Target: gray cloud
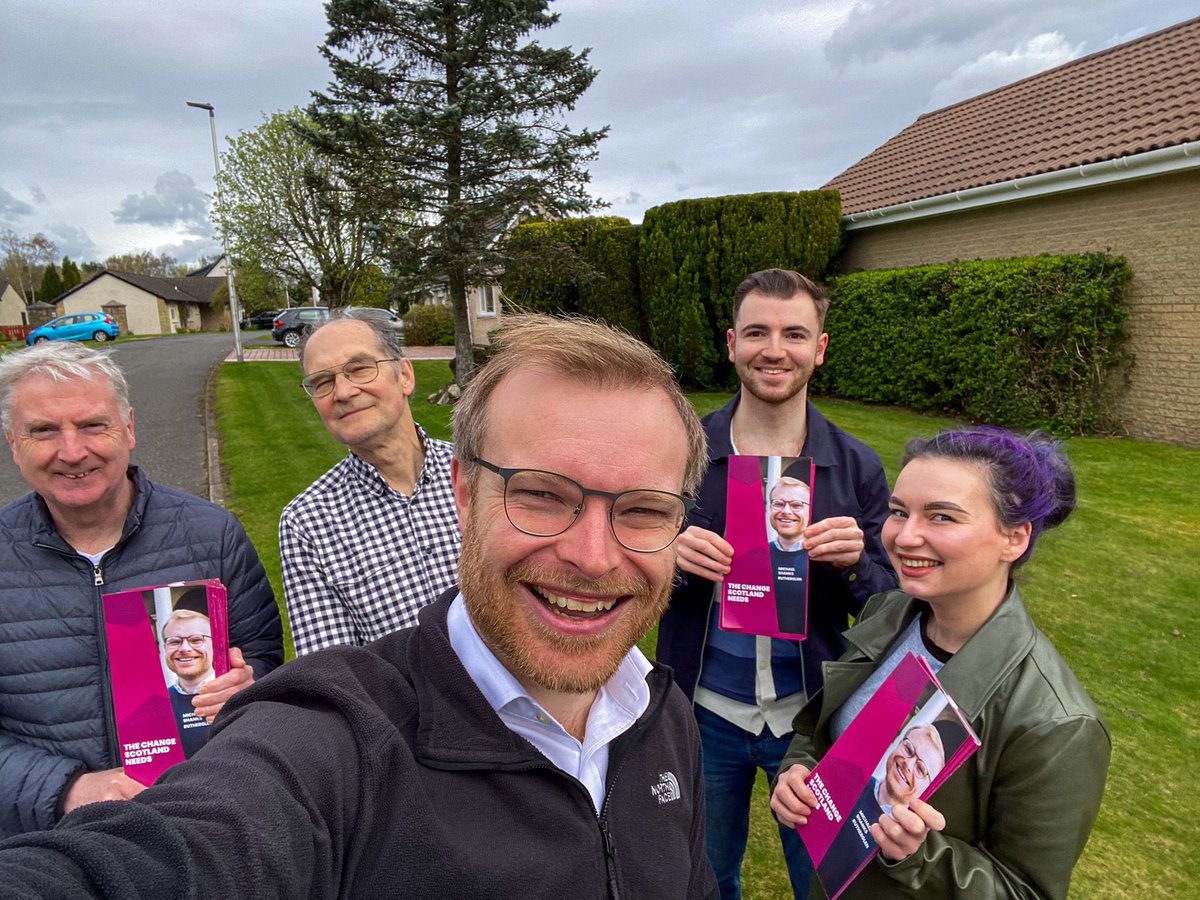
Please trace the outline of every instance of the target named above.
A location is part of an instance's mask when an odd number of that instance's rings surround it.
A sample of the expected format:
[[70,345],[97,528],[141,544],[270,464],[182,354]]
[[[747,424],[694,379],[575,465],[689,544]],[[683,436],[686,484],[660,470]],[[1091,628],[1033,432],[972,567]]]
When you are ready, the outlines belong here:
[[163,244],[157,248],[156,253],[166,253],[186,265],[195,265],[202,256],[212,257],[220,255],[223,251],[219,242],[211,238],[195,238],[173,243]]
[[935,85],[931,93],[929,109],[937,109],[1062,64],[1083,55],[1084,44],[1070,45],[1060,33],[1054,32],[1039,35],[1019,45],[1011,52],[991,51],[960,67]]
[[48,234],[54,241],[62,255],[68,256],[77,262],[94,260],[98,258],[97,247],[84,229],[61,221],[50,226],[47,230]]
[[39,204],[45,204],[48,199],[44,191],[38,185],[32,185],[30,188],[30,194],[34,201]]
[[207,198],[190,176],[178,171],[171,171],[158,176],[153,192],[127,196],[122,200],[119,208],[113,211],[114,220],[119,223],[165,226],[180,225],[193,232],[209,231]]
[[30,215],[33,211],[33,207],[17,198],[4,188],[0,187],[0,217],[7,219],[17,218]]
[[[1048,5],[1044,0],[921,0],[857,0],[844,20],[833,32],[825,47],[826,58],[841,65],[854,61],[872,63],[888,55],[916,50],[933,45],[950,45],[972,40],[980,34],[1004,29],[1010,23]],[[1087,5],[1086,0],[1062,0],[1055,4],[1061,13],[1073,6],[1081,9]]]

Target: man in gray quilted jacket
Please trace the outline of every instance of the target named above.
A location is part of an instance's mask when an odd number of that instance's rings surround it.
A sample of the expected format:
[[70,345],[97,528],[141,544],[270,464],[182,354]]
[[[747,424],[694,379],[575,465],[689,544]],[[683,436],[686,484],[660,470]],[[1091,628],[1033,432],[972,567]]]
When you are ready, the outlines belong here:
[[283,662],[280,618],[269,582],[247,535],[232,514],[191,495],[152,482],[129,462],[136,439],[125,377],[108,356],[74,343],[43,343],[0,360],[0,420],[14,460],[33,492],[0,510],[0,837],[51,827],[63,814],[90,802],[131,797],[143,788],[121,771],[106,676],[108,661],[98,612],[101,594],[174,581],[219,578],[228,588],[231,671],[203,685],[193,702],[197,713],[211,719],[231,696]]

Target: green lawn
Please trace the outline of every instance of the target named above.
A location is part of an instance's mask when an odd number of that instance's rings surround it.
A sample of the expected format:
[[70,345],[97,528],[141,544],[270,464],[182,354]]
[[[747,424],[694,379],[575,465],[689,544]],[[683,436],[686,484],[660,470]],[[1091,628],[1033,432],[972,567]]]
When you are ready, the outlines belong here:
[[[1200,827],[1190,806],[1196,792],[1195,762],[1200,756],[1200,659],[1193,645],[1200,636],[1200,521],[1195,502],[1200,475],[1200,452],[1127,440],[1082,437],[1068,443],[1079,481],[1080,508],[1073,520],[1042,538],[1037,555],[1021,575],[1025,597],[1035,619],[1056,644],[1103,710],[1114,733],[1114,754],[1104,807],[1074,881],[1073,896],[1087,898],[1186,897],[1200,865]],[[223,364],[217,383],[217,404],[230,508],[242,518],[282,599],[276,524],[282,506],[345,454],[327,435],[299,385],[299,366],[293,363]],[[893,478],[905,439],[933,432],[948,422],[903,411],[835,401],[818,402],[828,416],[876,448]],[[790,896],[763,790],[759,791],[745,871],[746,900]],[[415,416],[434,437],[449,437],[449,408],[430,407],[423,398],[451,379],[445,362],[416,362]],[[699,393],[692,398],[701,413],[717,408],[726,397]]]

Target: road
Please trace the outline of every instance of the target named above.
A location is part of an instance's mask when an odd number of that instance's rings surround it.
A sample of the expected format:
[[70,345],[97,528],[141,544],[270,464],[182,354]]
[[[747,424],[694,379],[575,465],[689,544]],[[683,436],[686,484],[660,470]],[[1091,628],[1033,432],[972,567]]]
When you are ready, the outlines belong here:
[[[232,350],[232,335],[228,333],[205,333],[173,336],[114,344],[111,351],[129,381],[131,403],[135,413],[136,448],[133,452],[133,462],[143,468],[152,479],[207,498],[206,445],[203,410],[205,380],[212,366]],[[5,447],[0,464],[0,506],[29,490]]]

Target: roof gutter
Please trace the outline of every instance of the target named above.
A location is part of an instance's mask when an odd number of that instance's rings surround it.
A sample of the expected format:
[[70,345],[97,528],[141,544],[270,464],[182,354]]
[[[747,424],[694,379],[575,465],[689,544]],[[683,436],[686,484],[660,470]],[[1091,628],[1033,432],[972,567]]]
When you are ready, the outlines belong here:
[[1147,177],[1200,169],[1200,140],[1129,156],[1033,175],[843,216],[842,223],[847,231],[856,231],[876,226],[909,221],[1016,201],[1059,194],[1075,190],[1125,182]]

